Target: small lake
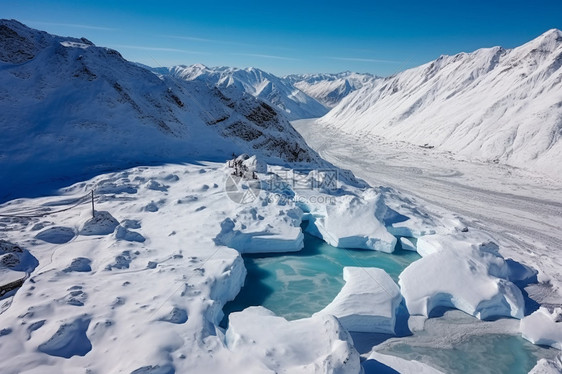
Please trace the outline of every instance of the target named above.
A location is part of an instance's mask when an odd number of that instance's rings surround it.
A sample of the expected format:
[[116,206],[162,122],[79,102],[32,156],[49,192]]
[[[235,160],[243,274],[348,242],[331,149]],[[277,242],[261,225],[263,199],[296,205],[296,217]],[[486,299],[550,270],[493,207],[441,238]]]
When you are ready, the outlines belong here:
[[[305,233],[304,249],[298,252],[269,254],[243,255],[248,274],[243,288],[235,300],[226,304],[223,310],[226,316],[232,312],[240,311],[250,306],[264,306],[278,315],[290,320],[309,317],[322,309],[334,299],[344,285],[343,276],[343,268],[347,266],[383,268],[396,282],[400,273],[412,262],[421,257],[415,252],[398,249],[392,254],[366,250],[341,249],[330,246],[320,239]],[[226,317],[222,324],[226,322]]]

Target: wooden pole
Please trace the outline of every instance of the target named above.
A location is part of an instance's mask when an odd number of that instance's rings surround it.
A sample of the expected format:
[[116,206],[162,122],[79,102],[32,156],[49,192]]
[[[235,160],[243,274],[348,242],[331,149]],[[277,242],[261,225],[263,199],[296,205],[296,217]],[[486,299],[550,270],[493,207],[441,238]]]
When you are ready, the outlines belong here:
[[91,193],[91,197],[92,213],[92,217],[95,217],[94,200],[94,192],[92,189]]

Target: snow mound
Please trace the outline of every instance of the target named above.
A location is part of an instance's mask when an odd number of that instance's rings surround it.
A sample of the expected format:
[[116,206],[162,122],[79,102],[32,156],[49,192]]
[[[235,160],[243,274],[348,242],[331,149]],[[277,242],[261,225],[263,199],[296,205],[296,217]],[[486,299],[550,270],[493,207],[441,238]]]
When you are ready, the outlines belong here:
[[551,313],[546,307],[542,307],[530,315],[522,319],[520,325],[520,329],[523,337],[534,344],[545,345],[553,347],[562,351],[562,308],[555,308]]
[[480,251],[492,253],[495,253],[500,249],[490,236],[480,232],[473,231],[470,234],[462,233],[426,235],[417,239],[416,247],[419,254],[423,257],[446,250],[457,248],[458,246],[467,247],[473,247]]
[[105,211],[96,211],[94,216],[85,222],[80,230],[80,235],[107,235],[113,233],[119,225],[119,223],[109,212]]
[[221,232],[216,236],[215,242],[235,249],[242,253],[292,252],[302,250],[304,237],[299,226],[302,213],[298,209],[280,210],[276,217],[258,215],[256,208],[245,208],[237,214],[235,219],[227,218],[221,222]]
[[229,315],[229,327],[226,333],[226,342],[229,349],[236,354],[242,354],[259,359],[268,371],[294,373],[351,373],[356,374],[361,371],[358,352],[354,349],[350,336],[334,317],[329,315],[321,315],[289,322],[283,318],[275,316],[272,312],[262,307],[250,307],[241,312],[233,313]]
[[88,258],[82,257],[78,257],[73,259],[71,263],[67,268],[63,269],[63,272],[89,272],[92,270],[91,267],[91,263],[92,261]]
[[120,225],[116,227],[115,234],[116,239],[120,240],[124,240],[134,242],[143,242],[146,240],[143,235],[137,232],[133,231],[132,231]]
[[58,226],[56,227],[51,227],[40,232],[35,236],[38,239],[54,244],[63,244],[68,242],[74,238],[76,234],[72,228],[68,227],[62,227]]
[[[223,220],[220,225],[220,231],[215,238],[215,243],[227,246],[235,249],[242,253],[292,252],[302,250],[304,237],[300,225],[302,221],[303,212],[291,202],[283,204],[277,203],[269,190],[261,190],[254,200],[244,204],[237,205],[234,210],[235,214]],[[250,185],[255,182],[259,184],[259,181],[251,179],[247,180],[241,178],[240,183],[241,189],[248,189],[254,185]],[[250,167],[256,164],[257,160],[253,157],[245,160]]]
[[92,349],[92,345],[86,333],[91,320],[85,316],[76,319],[70,322],[61,324],[57,331],[45,342],[39,345],[38,350],[49,355],[54,356],[62,357],[67,359],[73,356],[84,356]]
[[28,250],[22,248],[18,245],[0,238],[0,267],[7,268],[16,271],[20,271],[29,273],[33,271],[37,264],[37,260],[30,254]]
[[374,268],[344,267],[343,272],[343,277],[346,283],[340,292],[332,302],[316,315],[329,314],[337,317],[344,328],[350,331],[395,334],[396,311],[402,299],[399,288],[386,272],[382,269]]
[[528,374],[558,374],[562,372],[562,355],[560,355],[553,360],[541,359],[537,362],[535,367]]
[[[482,244],[482,238],[487,237],[472,230],[470,234],[462,233],[429,236],[418,239],[418,251],[423,257],[406,268],[400,276],[399,283],[410,315],[421,315],[429,317],[433,309],[440,306],[456,308],[483,320],[501,316],[522,318],[524,314],[524,301],[521,291],[509,279],[509,265],[497,251],[498,247],[490,243]],[[425,245],[430,242],[433,246]]]
[[392,254],[395,248],[397,240],[387,229],[382,221],[382,216],[386,208],[381,195],[371,190],[359,196],[350,194],[341,196],[333,196],[317,204],[309,204],[310,214],[310,223],[307,230],[312,234],[321,238],[329,244],[336,247],[376,250]]

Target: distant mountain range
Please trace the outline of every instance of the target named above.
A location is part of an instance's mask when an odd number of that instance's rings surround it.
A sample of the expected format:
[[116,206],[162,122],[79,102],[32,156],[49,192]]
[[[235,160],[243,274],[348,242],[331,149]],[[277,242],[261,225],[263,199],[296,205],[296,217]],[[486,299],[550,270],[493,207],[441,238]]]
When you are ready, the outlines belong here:
[[90,174],[118,167],[192,159],[224,159],[234,153],[259,153],[262,157],[281,162],[307,162],[319,159],[287,120],[319,117],[318,126],[331,126],[352,134],[367,134],[429,146],[486,161],[500,162],[562,176],[562,31],[551,30],[523,46],[509,50],[498,47],[447,56],[387,78],[355,73],[291,75],[282,78],[254,68],[207,67],[200,64],[167,68],[148,68],[127,61],[115,50],[96,46],[88,40],[56,36],[29,28],[15,20],[0,20],[0,179],[0,199],[11,191],[69,175]]
[[215,86],[226,92],[245,92],[277,108],[290,120],[320,117],[324,115],[335,105],[350,93],[375,79],[373,75],[347,72],[336,74],[292,75],[284,77],[279,77],[256,68],[208,67],[201,64],[195,64],[188,66],[181,65],[168,68],[153,68],[152,70],[159,74],[171,76],[189,81],[201,81],[211,86]]
[[322,103],[326,107],[331,108],[338,104],[344,98],[352,92],[357,90],[368,84],[372,84],[382,78],[369,74],[360,74],[347,71],[342,73],[332,74],[297,74],[284,77],[284,80],[290,83],[295,87]]
[[507,50],[500,47],[481,49],[471,53],[462,53],[452,56],[442,56],[436,60],[384,79],[378,79],[345,97],[339,104],[320,120],[318,124],[333,126],[347,133],[376,135],[391,140],[400,140],[422,145],[427,144],[436,148],[487,161],[501,162],[558,176],[562,175],[562,31],[554,29],[519,47]]

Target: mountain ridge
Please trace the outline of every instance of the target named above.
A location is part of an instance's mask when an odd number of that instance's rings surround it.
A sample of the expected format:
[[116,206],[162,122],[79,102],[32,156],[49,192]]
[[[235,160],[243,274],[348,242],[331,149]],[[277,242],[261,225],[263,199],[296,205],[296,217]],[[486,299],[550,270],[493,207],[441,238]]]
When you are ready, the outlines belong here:
[[[215,86],[226,92],[245,92],[277,108],[290,120],[319,117],[327,113],[328,109],[322,104],[277,76],[259,69],[251,67],[245,68],[239,68],[222,66],[210,68],[202,64],[178,65],[168,68],[168,75],[188,81],[201,81],[210,86]],[[158,67],[154,72],[161,73],[163,69]]]
[[373,85],[362,88],[346,97],[329,113],[318,121],[319,124],[333,126],[345,132],[380,136],[389,140],[405,140],[421,146],[427,144],[442,150],[449,151],[474,159],[504,163],[519,167],[535,169],[548,174],[552,172],[562,174],[562,143],[560,139],[562,132],[562,32],[553,28],[531,41],[513,49],[499,47],[483,48],[470,53],[461,53],[450,56],[444,55],[433,61],[380,80]]
[[116,50],[97,46],[85,39],[62,37],[32,29],[14,20],[0,20],[0,124],[4,134],[0,139],[0,199],[12,197],[43,183],[63,184],[62,179],[79,175],[94,175],[99,172],[142,164],[229,159],[233,153],[258,154],[262,159],[277,163],[316,162],[320,159],[282,115],[265,103],[243,93],[229,94],[200,82],[190,82],[166,76],[160,76],[124,59]]
[[300,74],[289,75],[282,78],[292,83],[296,87],[310,96],[314,98],[329,108],[332,108],[352,92],[357,90],[368,84],[370,84],[381,78],[375,75],[367,73],[357,73],[348,71],[337,73]]

